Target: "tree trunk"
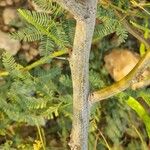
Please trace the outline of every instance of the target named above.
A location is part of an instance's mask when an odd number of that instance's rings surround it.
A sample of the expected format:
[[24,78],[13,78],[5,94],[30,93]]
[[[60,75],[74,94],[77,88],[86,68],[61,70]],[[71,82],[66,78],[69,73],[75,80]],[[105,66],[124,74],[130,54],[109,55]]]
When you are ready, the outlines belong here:
[[88,98],[89,96],[89,58],[92,40],[95,24],[96,12],[97,0],[86,0],[89,2],[86,2],[87,8],[87,13],[85,16],[79,17],[76,18],[76,29],[74,41],[73,49],[72,53],[70,57],[70,64],[72,77],[73,85],[73,121],[71,137],[70,146],[72,150],[87,150],[88,148],[88,127],[89,121],[90,107]]

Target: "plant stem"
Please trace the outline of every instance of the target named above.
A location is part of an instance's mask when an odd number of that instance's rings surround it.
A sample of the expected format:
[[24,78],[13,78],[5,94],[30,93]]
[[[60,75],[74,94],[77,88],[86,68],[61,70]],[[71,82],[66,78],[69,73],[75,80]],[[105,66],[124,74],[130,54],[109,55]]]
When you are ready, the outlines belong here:
[[73,121],[72,126],[71,139],[69,145],[71,149],[72,150],[87,150],[88,148],[88,132],[89,120],[90,108],[88,99],[89,93],[89,58],[92,41],[93,34],[95,25],[96,15],[97,0],[88,0],[84,2],[87,9],[87,13],[86,16],[76,16],[76,28],[74,42],[73,49],[72,53],[70,57],[70,64],[72,77],[73,85]]
[[40,128],[38,124],[37,125],[36,124],[39,136],[43,149],[44,150],[45,150],[45,146],[43,140]]
[[[45,63],[50,59],[60,56],[64,55],[62,54],[67,54],[68,53],[68,49],[64,49],[62,50],[57,51],[53,53],[52,53],[46,57],[44,57],[29,65],[21,69],[23,71],[28,71],[32,69]],[[0,71],[0,77],[9,75],[9,72],[5,71]]]
[[132,83],[136,83],[138,79],[139,74],[145,70],[145,68],[149,67],[150,63],[150,49],[148,49],[144,56],[143,56],[137,64],[131,71],[129,74],[119,81],[98,91],[93,92],[90,97],[91,102],[94,103],[111,97],[123,91],[133,85],[132,84]]
[[105,137],[102,132],[98,129],[99,133],[102,137],[108,149],[108,150],[112,150],[107,141]]
[[32,69],[45,63],[49,60],[51,59],[62,55],[68,53],[68,50],[66,49],[62,50],[60,50],[55,52],[51,54],[46,57],[44,57],[39,60],[35,62],[30,65],[29,65],[24,68],[23,69],[23,70],[28,71]]
[[130,34],[136,38],[142,43],[146,46],[147,50],[148,49],[150,48],[150,41],[146,40],[143,35],[140,34],[142,33],[140,33],[131,26],[126,19],[123,19],[122,21],[123,15],[122,14],[117,12],[118,11],[115,11],[116,15],[120,20],[121,18],[121,21],[123,25]]
[[129,22],[135,27],[144,31],[147,31],[149,34],[150,30],[150,29],[149,29],[146,27],[140,25],[132,21]]
[[8,76],[9,73],[6,71],[0,71],[0,77],[4,76]]

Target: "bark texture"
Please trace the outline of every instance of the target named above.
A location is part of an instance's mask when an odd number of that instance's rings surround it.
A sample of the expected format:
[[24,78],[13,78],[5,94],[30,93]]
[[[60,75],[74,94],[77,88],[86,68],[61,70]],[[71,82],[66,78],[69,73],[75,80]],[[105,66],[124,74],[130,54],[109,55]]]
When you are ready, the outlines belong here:
[[93,34],[95,25],[96,16],[97,0],[53,0],[55,1],[67,10],[74,15],[74,17],[76,20],[76,30],[74,40],[73,50],[70,56],[70,65],[72,77],[73,85],[73,122],[72,126],[71,139],[69,144],[71,149],[72,150],[87,150],[88,148],[88,133],[89,115],[90,111],[89,100],[89,59],[90,52],[92,41]]
[[87,150],[88,148],[88,128],[89,118],[90,108],[88,99],[89,95],[89,58],[93,34],[95,25],[96,11],[97,1],[95,0],[90,0],[85,3],[86,7],[86,15],[82,16],[77,16],[76,19],[76,29],[74,41],[73,50],[70,59],[70,64],[72,76],[73,86],[73,121],[71,137],[70,146],[72,150]]

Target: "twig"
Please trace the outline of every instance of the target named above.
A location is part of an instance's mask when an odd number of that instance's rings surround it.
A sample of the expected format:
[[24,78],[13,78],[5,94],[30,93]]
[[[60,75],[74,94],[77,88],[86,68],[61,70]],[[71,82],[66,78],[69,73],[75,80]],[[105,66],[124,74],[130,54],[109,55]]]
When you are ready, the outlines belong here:
[[[44,57],[33,63],[21,69],[23,71],[28,71],[32,69],[45,63],[50,59],[60,56],[64,55],[62,54],[67,54],[68,52],[68,50],[66,49],[62,49],[64,50],[55,51],[57,52],[52,53],[46,57]],[[0,73],[0,77],[9,75],[9,72],[5,71],[1,71]]]
[[111,148],[108,143],[105,137],[102,132],[98,129],[99,133],[102,137],[105,143],[107,148],[109,149],[107,150],[111,150]]
[[97,145],[99,137],[99,134],[97,134],[96,137],[94,144],[94,146],[93,150],[97,150]]
[[68,53],[68,50],[66,49],[62,50],[60,50],[55,52],[51,54],[46,57],[44,57],[37,61],[28,66],[27,66],[22,70],[26,70],[24,71],[28,70],[27,71],[32,69],[47,62],[48,60],[56,57],[61,56],[64,54]]
[[[145,44],[146,48],[148,49],[146,53],[140,60],[138,63],[128,75],[121,80],[107,87],[95,92],[91,93],[89,97],[89,101],[90,100],[92,104],[93,103],[109,98],[125,90],[131,86],[133,85],[131,84],[138,82],[138,77],[144,69],[150,65],[150,44],[148,40],[144,39],[145,38],[130,26],[126,19],[124,19],[123,18],[122,23],[129,33],[131,34],[141,42]],[[121,18],[122,20],[122,16],[123,17],[120,12],[119,14],[116,10],[116,14],[120,20]]]
[[143,150],[147,150],[146,143],[147,142],[144,142],[143,138],[137,128],[133,125],[132,126],[132,127],[135,131],[139,137],[141,141],[143,149]]
[[[129,33],[139,40],[139,41],[145,45],[148,50],[150,47],[150,41],[146,40],[142,34],[141,36],[141,32],[140,34],[137,30],[133,29],[133,28],[128,22],[126,19],[123,19],[122,22],[123,25]],[[119,19],[122,19],[123,18],[123,14],[122,16],[120,12],[119,14],[116,10],[115,12],[116,14]]]
[[46,150],[45,146],[42,135],[40,128],[37,122],[37,126],[36,124],[39,136],[43,149],[44,150]]

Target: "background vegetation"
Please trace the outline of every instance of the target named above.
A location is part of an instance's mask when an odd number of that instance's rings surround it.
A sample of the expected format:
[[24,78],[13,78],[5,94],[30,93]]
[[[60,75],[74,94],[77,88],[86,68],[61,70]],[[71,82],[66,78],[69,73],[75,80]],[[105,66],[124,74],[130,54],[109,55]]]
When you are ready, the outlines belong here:
[[[70,70],[68,62],[69,53],[72,49],[75,26],[75,21],[71,15],[58,5],[47,0],[34,0],[34,4],[38,5],[40,12],[28,2],[20,2],[16,5],[11,5],[17,9],[21,19],[16,20],[8,26],[14,28],[16,32],[11,32],[12,37],[20,40],[22,45],[26,42],[38,49],[38,54],[30,61],[26,61],[22,48],[14,57],[7,52],[1,49],[0,62],[0,116],[0,149],[5,150],[28,150],[32,149],[36,150],[45,149],[61,150],[68,149],[69,134],[71,129],[72,111],[72,83],[70,75]],[[136,91],[129,89],[108,100],[100,102],[93,107],[90,118],[89,149],[92,150],[114,149],[141,150],[149,149],[150,125],[149,109],[150,105],[150,91],[149,87],[145,87]],[[90,58],[90,86],[92,91],[105,87],[114,82],[106,70],[103,59],[105,54],[115,48],[127,48],[138,53],[143,56],[146,50],[146,46],[129,33],[127,26],[124,22],[125,21],[146,39],[149,39],[150,28],[150,4],[148,1],[120,0],[102,0],[98,5],[96,25],[93,40]]]

